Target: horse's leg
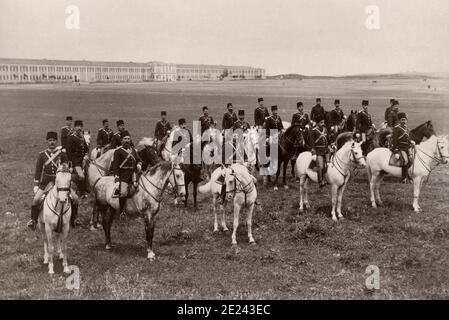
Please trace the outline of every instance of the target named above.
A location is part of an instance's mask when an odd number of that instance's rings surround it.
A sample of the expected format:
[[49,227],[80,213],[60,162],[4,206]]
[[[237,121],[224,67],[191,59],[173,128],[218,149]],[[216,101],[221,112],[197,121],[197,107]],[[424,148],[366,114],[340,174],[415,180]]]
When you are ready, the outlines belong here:
[[287,167],[289,162],[287,158],[286,160],[283,161],[283,183],[284,189],[288,189],[289,188],[286,181],[287,176],[286,178]]
[[377,175],[371,173],[370,186],[370,196],[371,204],[373,208],[377,208],[376,200],[375,199],[375,189],[376,185]]
[[45,230],[48,243],[47,249],[48,251],[48,273],[50,274],[54,274],[53,253],[54,255],[54,245],[53,232],[51,227],[49,224],[45,224]]
[[339,219],[343,219],[344,218],[341,211],[342,203],[343,194],[346,188],[347,184],[348,181],[346,179],[344,183],[339,189],[339,192],[337,202],[337,214]]
[[421,210],[421,209],[418,202],[419,201],[419,197],[422,179],[423,178],[419,176],[415,176],[413,180],[414,187],[413,196],[413,207],[415,212],[419,213]]
[[290,160],[291,168],[292,177],[294,178],[296,182],[299,182],[299,180],[297,176],[296,177],[295,167],[296,161],[294,160]]
[[149,211],[145,216],[145,226],[147,245],[147,258],[153,261],[155,257],[155,253],[153,251],[153,241],[155,225],[155,218],[156,212],[152,211]]
[[188,189],[190,182],[189,178],[186,182],[185,180],[185,195],[184,204],[186,209],[187,205],[188,197],[189,193],[188,191],[189,187]]
[[300,179],[300,199],[299,208],[299,212],[302,213],[304,212],[304,207],[303,209],[304,201],[303,203],[304,194],[305,182],[306,178],[305,176],[301,176]]
[[198,209],[197,202],[197,194],[198,182],[194,182],[193,185],[193,195],[194,205],[194,209],[196,210]]
[[68,267],[67,254],[67,239],[69,231],[69,221],[63,228],[63,232],[61,235],[61,240],[63,259],[63,264],[62,262],[63,268],[63,272],[65,273],[69,273],[70,271]]
[[222,215],[221,224],[224,232],[230,231],[229,230],[226,224],[226,206],[222,204],[220,204],[221,212],[222,210]]
[[336,222],[337,220],[338,222],[336,215],[336,211],[335,213],[337,202],[337,195],[339,187],[335,184],[332,184],[331,188],[332,200],[332,213],[331,211],[332,216],[332,220]]
[[252,235],[252,217],[255,204],[256,203],[252,203],[249,207],[248,209],[247,216],[247,223],[248,233],[249,243],[251,244],[255,244],[255,241]]
[[280,174],[282,162],[282,158],[280,157],[278,161],[278,165],[276,173],[276,175],[274,183],[274,190],[278,190],[278,179]]
[[304,186],[304,195],[305,193],[304,200],[304,204],[307,210],[311,208],[309,203],[308,196],[308,187],[309,179],[307,175],[305,175]]
[[383,179],[384,175],[381,173],[380,172],[376,179],[375,188],[375,195],[376,201],[378,205],[378,206],[382,206],[383,204],[380,197],[380,185]]
[[239,222],[239,219],[240,205],[236,203],[234,203],[234,219],[233,224],[232,241],[232,245],[237,245],[236,236],[236,234]]
[[48,264],[49,257],[48,256],[48,240],[46,236],[45,224],[41,221],[40,224],[40,230],[43,238],[44,244],[44,264]]
[[217,211],[216,204],[217,200],[217,196],[215,193],[212,198],[212,207],[214,215],[214,228],[213,232],[218,232],[218,224]]
[[103,229],[105,234],[106,246],[105,245],[106,250],[112,250],[111,233],[110,234],[111,229],[113,212],[112,208],[101,205],[99,208],[101,211],[102,215],[102,219]]

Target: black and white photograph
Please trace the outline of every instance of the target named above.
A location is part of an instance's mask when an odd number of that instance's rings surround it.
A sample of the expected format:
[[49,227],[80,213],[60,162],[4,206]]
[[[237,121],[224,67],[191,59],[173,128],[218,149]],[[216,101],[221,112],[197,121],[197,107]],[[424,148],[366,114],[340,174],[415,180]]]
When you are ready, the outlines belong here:
[[[0,0],[0,300],[168,300],[176,303],[166,310],[171,316],[204,318],[246,315],[263,318],[277,314],[273,300],[448,300],[449,294],[449,2],[445,0],[126,0]],[[200,302],[222,301],[216,309]]]

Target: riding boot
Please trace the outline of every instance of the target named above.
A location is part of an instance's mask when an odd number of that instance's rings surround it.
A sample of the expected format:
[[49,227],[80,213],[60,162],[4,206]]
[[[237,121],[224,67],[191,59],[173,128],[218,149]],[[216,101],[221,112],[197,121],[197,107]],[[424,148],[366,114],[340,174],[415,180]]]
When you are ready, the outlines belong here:
[[408,179],[409,181],[408,174],[408,168],[407,166],[403,166],[401,167],[402,171],[402,182],[403,184],[407,184],[409,182]]
[[28,228],[29,228],[34,231],[35,230],[36,230],[37,223],[39,214],[39,205],[33,205],[31,208],[31,219],[27,224]]
[[326,179],[325,178],[325,174],[327,171],[327,166],[326,166],[322,169],[321,174],[321,182],[319,187],[321,188],[325,186],[327,183]]
[[318,183],[319,187],[322,187],[323,175],[323,173],[322,168],[318,168],[317,174],[318,176]]
[[70,219],[70,225],[72,228],[76,228],[77,225],[80,225],[79,221],[77,220],[78,212],[78,204],[72,204],[72,211]]
[[119,213],[121,218],[123,218],[125,215],[126,217],[125,208],[127,198],[123,197],[120,197],[119,200]]
[[223,182],[222,188],[221,186],[221,191],[220,196],[218,200],[219,205],[220,204],[224,204],[225,202],[226,190],[226,186]]

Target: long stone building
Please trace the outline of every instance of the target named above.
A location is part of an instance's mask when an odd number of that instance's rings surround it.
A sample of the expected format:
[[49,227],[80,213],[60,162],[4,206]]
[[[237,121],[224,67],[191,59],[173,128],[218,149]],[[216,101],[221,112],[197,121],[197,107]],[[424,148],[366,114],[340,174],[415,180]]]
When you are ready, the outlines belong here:
[[34,83],[57,82],[132,82],[210,80],[235,79],[265,79],[265,70],[260,68],[210,65],[177,65],[172,63],[158,62],[139,63],[131,62],[108,62],[79,60],[81,61],[34,59],[14,59],[0,58],[0,83]]

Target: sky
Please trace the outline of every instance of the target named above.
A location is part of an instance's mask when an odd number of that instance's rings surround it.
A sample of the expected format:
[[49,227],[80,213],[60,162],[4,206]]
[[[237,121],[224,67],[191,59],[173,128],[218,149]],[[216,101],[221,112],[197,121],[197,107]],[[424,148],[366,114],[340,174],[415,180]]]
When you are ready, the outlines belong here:
[[[449,0],[443,0],[198,0],[23,0],[0,0],[0,58],[38,58],[79,60],[130,61],[139,62],[158,61],[182,63],[238,65],[262,67],[271,75],[282,73],[297,73],[309,75],[340,75],[374,73],[423,72],[449,72]],[[66,20],[73,22],[73,14],[67,15],[65,11],[70,4],[79,7],[79,29],[66,28]],[[370,4],[378,7],[378,15],[365,11]],[[367,20],[376,27],[378,22],[378,29],[366,28]]]

